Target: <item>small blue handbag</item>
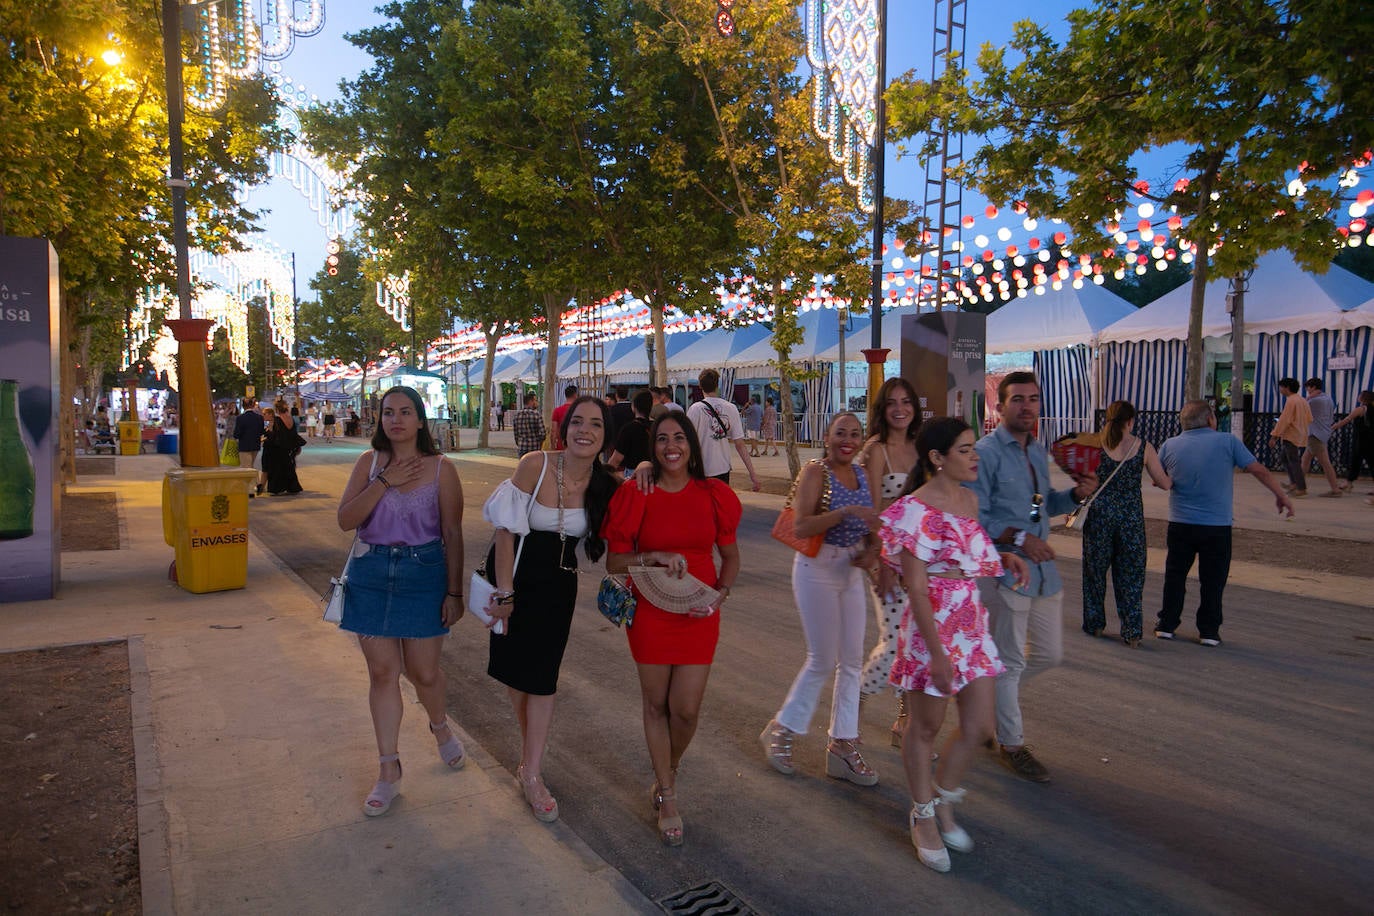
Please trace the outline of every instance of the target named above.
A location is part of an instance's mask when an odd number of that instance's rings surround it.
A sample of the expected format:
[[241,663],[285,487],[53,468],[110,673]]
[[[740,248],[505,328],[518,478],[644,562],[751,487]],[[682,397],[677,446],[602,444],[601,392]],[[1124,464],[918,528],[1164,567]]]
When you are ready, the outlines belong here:
[[597,596],[597,607],[601,614],[609,621],[618,627],[623,623],[627,626],[632,625],[636,606],[636,599],[624,576],[608,575],[602,579]]

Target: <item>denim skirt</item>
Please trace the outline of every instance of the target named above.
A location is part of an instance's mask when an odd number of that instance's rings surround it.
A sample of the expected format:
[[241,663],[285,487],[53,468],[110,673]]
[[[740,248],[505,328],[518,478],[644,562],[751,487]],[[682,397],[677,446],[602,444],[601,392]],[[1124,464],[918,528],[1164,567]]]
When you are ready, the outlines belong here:
[[368,545],[366,552],[353,557],[348,567],[344,606],[340,628],[363,636],[418,639],[446,635],[449,629],[442,625],[442,608],[447,590],[447,576],[445,552],[442,541],[437,540],[421,546],[397,545]]

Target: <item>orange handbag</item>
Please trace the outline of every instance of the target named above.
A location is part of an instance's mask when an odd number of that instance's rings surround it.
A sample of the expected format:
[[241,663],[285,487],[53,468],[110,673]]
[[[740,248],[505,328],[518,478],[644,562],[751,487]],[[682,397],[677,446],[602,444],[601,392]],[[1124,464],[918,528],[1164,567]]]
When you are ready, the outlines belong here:
[[[803,555],[810,558],[817,556],[824,540],[824,532],[805,538],[800,538],[795,533],[795,511],[792,506],[800,476],[799,472],[790,489],[784,509],[780,513],[771,530],[771,536],[776,540],[792,548]],[[831,497],[830,475],[827,470],[819,511],[824,512],[829,510]],[[824,463],[813,459],[810,463],[823,465]]]

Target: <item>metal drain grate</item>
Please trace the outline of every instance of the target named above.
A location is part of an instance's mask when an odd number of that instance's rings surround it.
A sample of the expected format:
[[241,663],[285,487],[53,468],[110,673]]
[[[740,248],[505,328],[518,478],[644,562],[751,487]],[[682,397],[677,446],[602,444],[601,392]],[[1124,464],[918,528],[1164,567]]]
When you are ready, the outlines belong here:
[[757,912],[729,889],[718,881],[712,881],[657,900],[658,905],[667,913],[676,916],[758,916]]

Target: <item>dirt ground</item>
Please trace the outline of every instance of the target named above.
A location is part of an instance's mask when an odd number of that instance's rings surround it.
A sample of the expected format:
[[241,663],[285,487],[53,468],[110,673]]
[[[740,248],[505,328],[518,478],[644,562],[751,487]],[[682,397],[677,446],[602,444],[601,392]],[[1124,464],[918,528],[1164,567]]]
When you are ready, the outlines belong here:
[[62,519],[61,546],[62,551],[105,550],[116,550],[120,548],[119,522],[116,493],[112,492],[71,492],[63,495],[61,506]]
[[127,644],[122,642],[0,654],[0,741],[6,766],[0,769],[0,796],[8,800],[0,852],[0,906],[9,912],[134,914],[141,911],[135,775],[130,706]]
[[[1374,543],[1247,529],[1233,529],[1232,561],[1261,563],[1282,568],[1297,568],[1316,573],[1330,573],[1374,579]],[[1167,520],[1145,518],[1147,546],[1163,549],[1166,545]],[[1081,538],[1079,531],[1058,526],[1054,528],[1055,533]]]

